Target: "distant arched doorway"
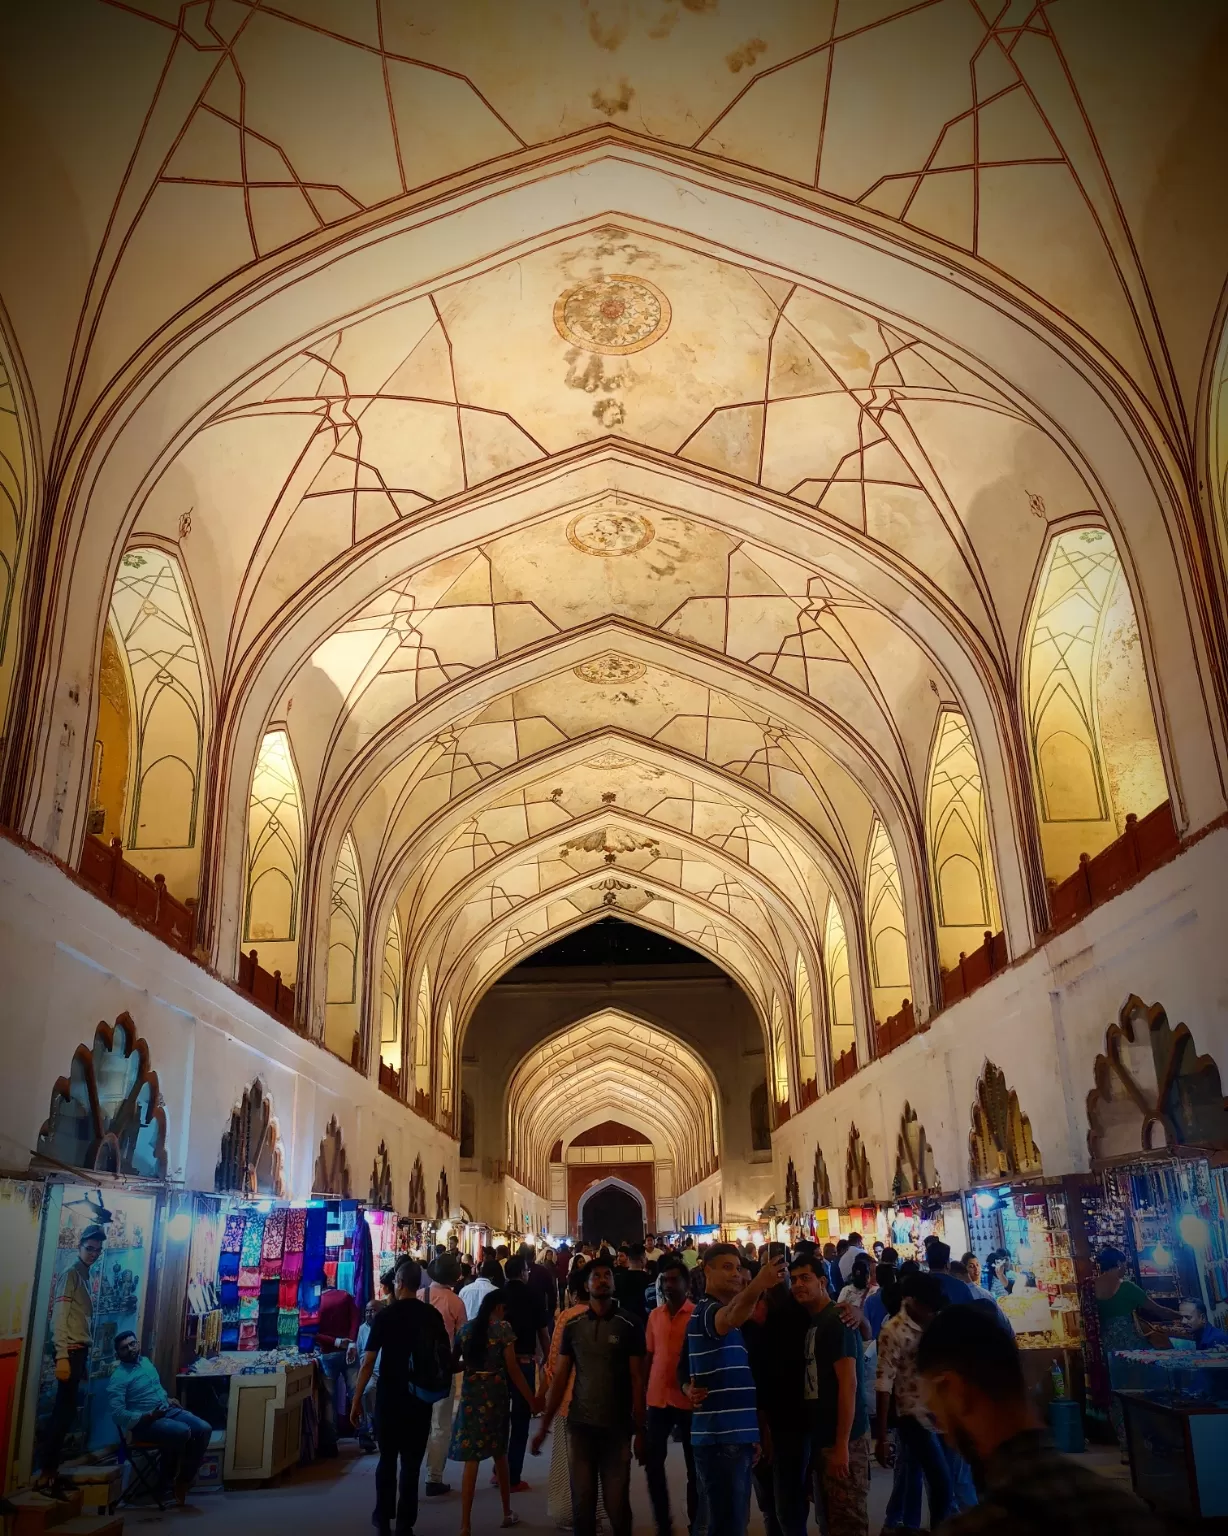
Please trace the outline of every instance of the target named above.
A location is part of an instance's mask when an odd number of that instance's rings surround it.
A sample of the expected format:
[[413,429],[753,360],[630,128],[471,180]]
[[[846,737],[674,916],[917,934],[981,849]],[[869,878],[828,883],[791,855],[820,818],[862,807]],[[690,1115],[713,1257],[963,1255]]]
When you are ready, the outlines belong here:
[[643,1195],[631,1185],[619,1179],[612,1177],[601,1181],[584,1192],[578,1203],[577,1214],[583,1242],[595,1244],[607,1239],[616,1245],[626,1242],[643,1242],[646,1230],[646,1210]]

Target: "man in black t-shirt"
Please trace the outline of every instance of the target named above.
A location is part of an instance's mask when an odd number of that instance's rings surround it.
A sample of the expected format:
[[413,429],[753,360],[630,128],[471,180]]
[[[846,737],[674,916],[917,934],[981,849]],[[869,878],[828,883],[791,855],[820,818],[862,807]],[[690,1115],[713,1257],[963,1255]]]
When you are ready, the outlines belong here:
[[613,1536],[631,1536],[630,1465],[632,1451],[642,1464],[645,1457],[644,1431],[645,1417],[644,1330],[637,1321],[619,1308],[614,1299],[614,1272],[611,1263],[599,1259],[590,1264],[587,1274],[589,1308],[567,1323],[560,1345],[559,1362],[541,1423],[531,1447],[537,1455],[574,1374],[575,1384],[567,1419],[568,1452],[575,1536],[595,1536],[598,1478]]
[[646,1324],[648,1309],[646,1299],[651,1280],[646,1270],[645,1248],[643,1244],[627,1244],[623,1249],[628,1265],[615,1271],[615,1294],[620,1309],[630,1314],[642,1325]]
[[376,1315],[368,1335],[350,1415],[356,1426],[361,1416],[363,1394],[379,1356],[380,1366],[376,1390],[376,1438],[380,1457],[375,1474],[376,1504],[372,1522],[381,1536],[391,1536],[394,1526],[398,1532],[411,1533],[417,1517],[419,1474],[430,1432],[433,1406],[420,1400],[412,1390],[413,1361],[416,1350],[429,1357],[440,1338],[447,1349],[447,1330],[437,1309],[416,1299],[421,1282],[421,1268],[413,1259],[404,1258],[396,1267],[395,1300]]
[[[505,1267],[506,1281],[503,1291],[504,1317],[516,1334],[516,1355],[522,1371],[531,1389],[536,1391],[536,1359],[539,1349],[544,1361],[550,1347],[549,1320],[542,1297],[528,1282],[526,1262],[521,1252],[508,1259]],[[529,1488],[522,1475],[532,1408],[520,1392],[513,1392],[510,1408],[510,1429],[508,1451],[510,1484],[512,1492],[527,1492]]]

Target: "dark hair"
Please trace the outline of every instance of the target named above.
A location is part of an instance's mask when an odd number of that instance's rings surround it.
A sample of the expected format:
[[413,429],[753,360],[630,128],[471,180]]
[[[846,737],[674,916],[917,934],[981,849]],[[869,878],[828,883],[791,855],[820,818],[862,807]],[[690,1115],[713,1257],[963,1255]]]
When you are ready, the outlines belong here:
[[679,1272],[689,1279],[690,1272],[685,1262],[679,1254],[670,1252],[659,1261],[657,1272],[658,1279],[668,1272]]
[[510,1255],[510,1250],[507,1244],[498,1244],[495,1250],[495,1257],[502,1259]]
[[113,1347],[117,1347],[120,1342],[128,1338],[136,1338],[135,1330],[129,1329],[124,1329],[115,1334],[113,1340]]
[[483,1262],[480,1269],[480,1276],[492,1282],[498,1289],[504,1285],[504,1271],[497,1258],[489,1255]]
[[587,1294],[587,1277],[588,1265],[581,1261],[571,1269],[566,1282],[568,1293],[575,1296],[578,1300],[584,1298]]
[[899,1261],[898,1252],[894,1247],[889,1246],[884,1248],[880,1258],[880,1263],[885,1265],[894,1266],[898,1265]]
[[454,1287],[461,1274],[461,1263],[456,1254],[446,1252],[437,1259],[435,1269],[435,1278],[437,1282],[446,1287],[450,1288]]
[[927,1245],[927,1261],[931,1269],[941,1270],[949,1264],[951,1256],[950,1247],[944,1242],[936,1240]]
[[[1103,1247],[1097,1256],[1097,1262],[1098,1270],[1102,1273],[1125,1265],[1127,1261],[1125,1255],[1119,1250],[1110,1246]],[[990,1255],[991,1262],[996,1256]]]
[[829,1285],[829,1277],[824,1263],[809,1253],[798,1253],[789,1265],[790,1276],[801,1270],[809,1270],[825,1285]]
[[902,1275],[900,1283],[900,1291],[901,1301],[911,1298],[916,1300],[929,1310],[936,1313],[942,1310],[947,1301],[937,1275],[919,1270]]
[[396,1285],[416,1293],[420,1287],[422,1271],[418,1261],[407,1257],[399,1260],[396,1266]]
[[919,1374],[928,1375],[949,1371],[958,1375],[996,1403],[1024,1399],[1026,1389],[1018,1349],[1014,1339],[983,1303],[952,1305],[936,1316],[922,1334],[917,1350],[916,1367]]
[[636,1242],[625,1246],[625,1251],[630,1259],[645,1258],[645,1244]]
[[849,1247],[849,1243],[847,1239],[841,1237],[836,1244],[836,1253],[837,1257],[842,1257]]
[[505,1276],[508,1281],[523,1280],[526,1267],[526,1260],[518,1253],[508,1258],[504,1267]]
[[948,1267],[951,1274],[960,1279],[968,1283],[968,1268],[967,1263],[963,1260],[956,1260],[952,1259]]
[[490,1324],[495,1309],[502,1306],[504,1298],[498,1289],[487,1292],[482,1299],[478,1312],[465,1338],[462,1355],[465,1371],[477,1372],[484,1369],[488,1350]]
[[389,1291],[395,1291],[396,1270],[396,1266],[394,1265],[383,1272],[380,1277],[380,1284],[382,1289]]
[[876,1277],[883,1303],[888,1315],[894,1316],[898,1313],[901,1301],[900,1290],[900,1278],[895,1266],[880,1262],[876,1270]]
[[[868,1254],[863,1257],[859,1255],[854,1261],[850,1271],[850,1281],[860,1290],[868,1290],[872,1260]],[[862,1283],[858,1284],[859,1275]]]
[[727,1256],[732,1256],[741,1264],[743,1256],[735,1244],[726,1242],[718,1242],[707,1247],[702,1260],[705,1269],[710,1263]]
[[523,1260],[527,1265],[531,1265],[536,1260],[536,1252],[535,1247],[527,1242],[521,1242],[518,1247],[515,1256]]
[[863,1241],[861,1232],[849,1232],[847,1240],[849,1246],[861,1246]]
[[87,1242],[96,1241],[105,1245],[106,1237],[106,1231],[104,1227],[95,1223],[88,1226],[84,1229],[78,1243],[78,1248]]
[[613,1275],[615,1267],[612,1260],[599,1255],[586,1266],[585,1273],[586,1290],[593,1273],[598,1270],[607,1270]]

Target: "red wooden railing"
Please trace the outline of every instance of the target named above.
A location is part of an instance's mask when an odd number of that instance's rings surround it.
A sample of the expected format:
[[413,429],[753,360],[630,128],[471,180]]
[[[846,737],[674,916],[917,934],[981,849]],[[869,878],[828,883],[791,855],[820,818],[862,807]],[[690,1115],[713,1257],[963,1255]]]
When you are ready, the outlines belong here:
[[876,1026],[876,1049],[879,1056],[886,1054],[917,1033],[917,1021],[911,1000],[905,999],[901,1009],[894,1015]]
[[812,1103],[817,1101],[818,1095],[818,1085],[816,1079],[810,1078],[802,1084],[799,1096],[799,1110],[807,1107]]
[[239,990],[249,994],[255,1002],[293,1028],[297,1028],[294,1012],[294,987],[283,982],[280,969],[270,973],[258,964],[258,950],[253,949],[246,954],[240,952],[237,982]]
[[1180,844],[1170,802],[1166,801],[1139,820],[1133,813],[1127,815],[1125,832],[1095,856],[1081,855],[1079,867],[1068,879],[1049,887],[1051,923],[1055,929],[1069,924],[1143,877],[1178,851]]
[[855,1043],[836,1057],[833,1071],[834,1085],[838,1086],[852,1077],[858,1069],[857,1052]]
[[942,1006],[946,1007],[968,995],[989,981],[992,976],[1006,967],[1008,960],[1004,931],[995,934],[985,931],[983,944],[970,954],[961,953],[957,965],[941,972]]
[[390,1064],[381,1059],[378,1068],[378,1082],[380,1089],[398,1099],[403,1099],[401,1084],[401,1072]]
[[79,870],[82,880],[112,906],[125,914],[186,956],[193,953],[195,929],[195,902],[181,903],[168,892],[162,874],[150,878],[124,859],[121,840],[114,838],[109,846],[94,836],[86,835]]

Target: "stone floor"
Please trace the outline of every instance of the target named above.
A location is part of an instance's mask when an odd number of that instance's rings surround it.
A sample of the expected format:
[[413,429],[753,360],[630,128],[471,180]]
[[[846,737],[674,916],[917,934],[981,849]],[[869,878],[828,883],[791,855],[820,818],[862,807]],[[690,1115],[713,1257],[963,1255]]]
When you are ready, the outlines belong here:
[[[283,1536],[342,1536],[367,1530],[374,1499],[373,1480],[375,1457],[360,1455],[348,1441],[337,1459],[285,1474],[274,1487],[202,1495],[184,1511],[132,1510],[125,1515],[125,1529],[134,1531],[157,1525],[187,1536]],[[546,1532],[554,1530],[546,1515],[545,1493],[549,1446],[539,1460],[527,1459],[525,1474],[532,1490],[513,1499],[525,1530]],[[415,1536],[456,1536],[460,1517],[459,1491],[445,1497],[421,1501]],[[489,1466],[482,1467],[473,1514],[474,1533],[498,1530],[502,1511],[497,1490],[489,1485]],[[651,1536],[653,1524],[642,1472],[633,1468],[632,1497],[635,1536]],[[879,1531],[891,1485],[891,1474],[874,1465],[870,1501],[870,1531]],[[668,1470],[675,1511],[685,1509],[685,1474],[680,1449],[672,1445]],[[1090,1450],[1080,1459],[1110,1478],[1129,1477],[1114,1451]],[[749,1536],[763,1536],[763,1521],[753,1503]],[[460,1467],[450,1465],[448,1475],[458,1491]]]

